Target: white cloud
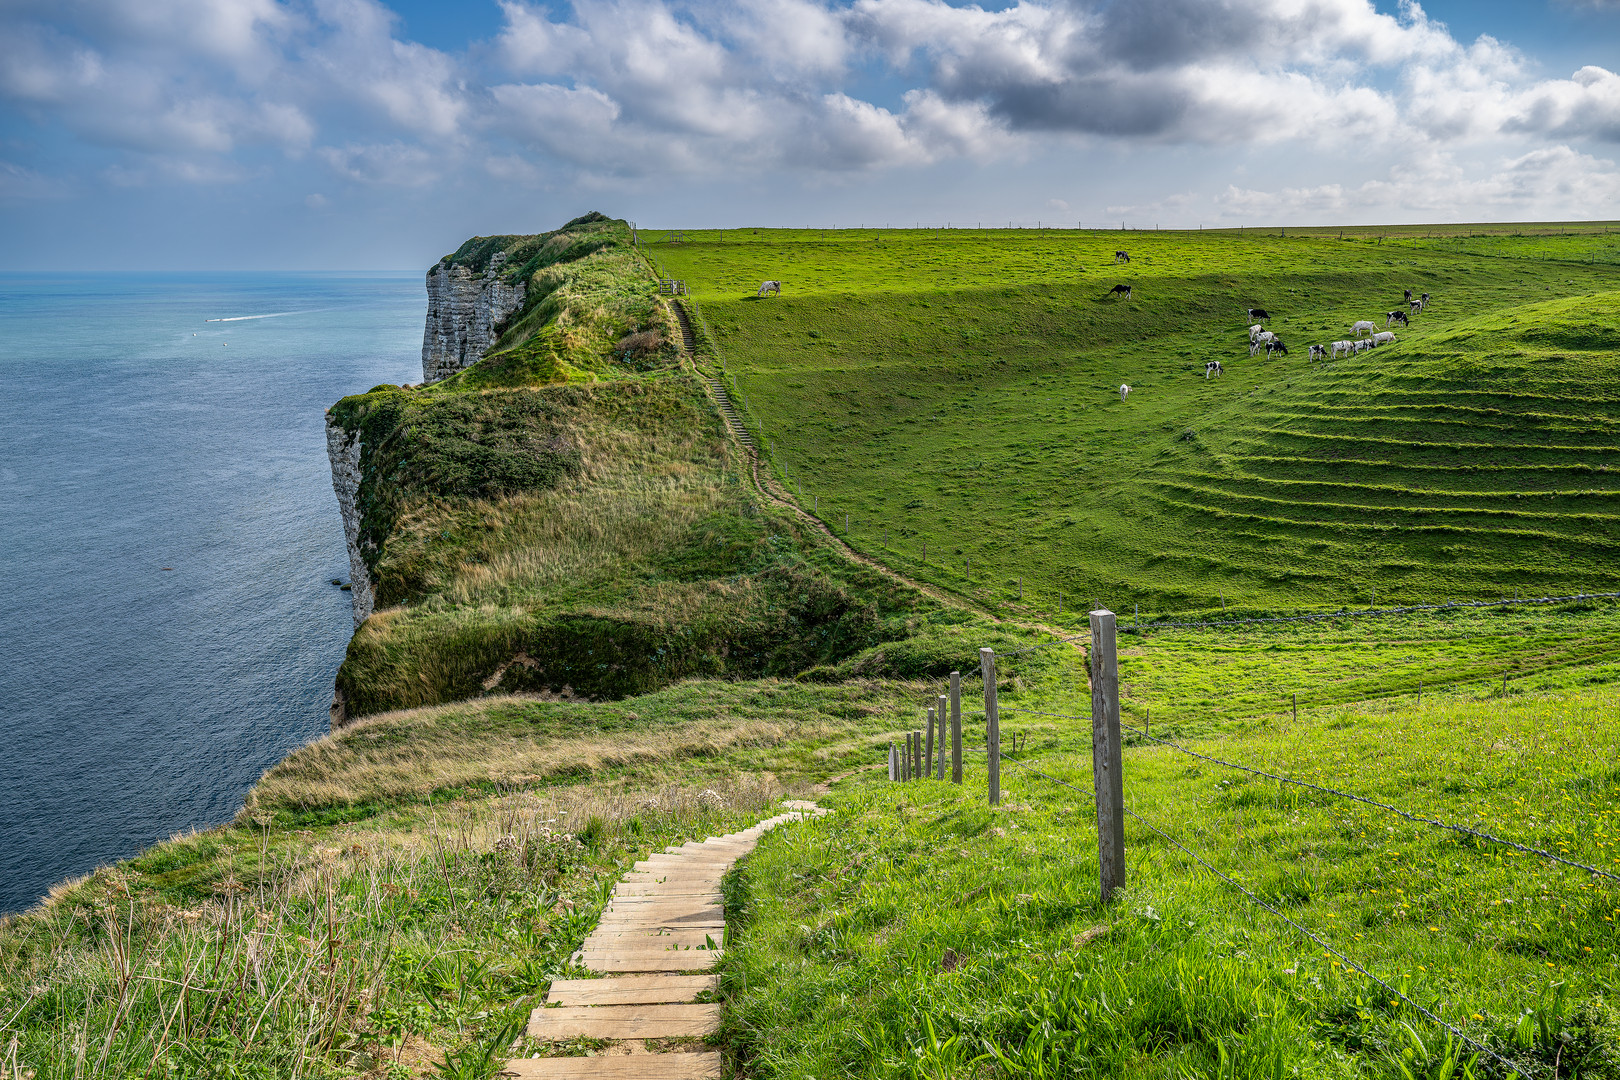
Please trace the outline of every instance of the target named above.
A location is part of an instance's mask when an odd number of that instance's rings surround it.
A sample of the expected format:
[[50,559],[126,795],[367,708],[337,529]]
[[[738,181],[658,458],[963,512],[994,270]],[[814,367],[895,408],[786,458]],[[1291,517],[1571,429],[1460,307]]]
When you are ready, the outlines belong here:
[[1620,200],[1620,173],[1615,162],[1576,151],[1567,145],[1556,145],[1488,163],[1483,169],[1464,166],[1447,153],[1437,153],[1392,169],[1388,176],[1349,186],[1337,183],[1263,191],[1230,186],[1212,201],[1224,218],[1249,221],[1358,220],[1402,220],[1417,216],[1427,220],[1545,217],[1552,219],[1582,219]]
[[349,144],[342,147],[321,147],[317,153],[339,175],[356,183],[400,187],[419,187],[436,182],[446,162],[441,157],[420,146],[397,141],[385,144]]
[[[346,182],[407,187],[466,168],[517,186],[774,175],[862,177],[956,160],[1007,166],[1057,153],[1172,146],[1212,154],[1252,146],[1257,163],[1292,148],[1351,166],[1344,181],[1267,193],[1232,187],[1220,204],[1235,213],[1342,206],[1413,205],[1429,189],[1483,199],[1562,198],[1560,170],[1585,193],[1607,191],[1594,145],[1620,143],[1620,74],[1590,65],[1564,78],[1545,78],[1512,46],[1487,36],[1465,44],[1411,0],[1389,13],[1364,0],[1020,0],[997,8],[938,0],[584,0],[564,4],[498,0],[504,23],[495,39],[456,55],[404,39],[399,18],[378,0],[0,0],[0,106],[109,152],[103,175],[125,184],[184,178],[211,184],[258,174],[266,147],[290,159],[308,155]],[[1416,178],[1367,179],[1361,148],[1373,148]],[[1518,176],[1520,187],[1492,187],[1486,176]],[[1176,209],[1144,195],[1142,214]]]

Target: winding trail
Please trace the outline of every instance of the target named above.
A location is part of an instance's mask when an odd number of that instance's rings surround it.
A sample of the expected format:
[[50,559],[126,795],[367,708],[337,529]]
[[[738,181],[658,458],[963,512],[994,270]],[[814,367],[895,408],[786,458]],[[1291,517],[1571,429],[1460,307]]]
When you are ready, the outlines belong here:
[[[722,1007],[715,1001],[697,1002],[699,996],[714,996],[719,979],[708,972],[723,955],[725,918],[719,882],[738,859],[752,851],[762,834],[779,825],[828,812],[810,801],[786,801],[786,811],[738,832],[669,848],[637,863],[618,883],[596,929],[585,940],[573,960],[602,977],[552,981],[545,1003],[532,1012],[526,1032],[532,1038],[555,1043],[597,1038],[614,1044],[594,1057],[519,1058],[506,1061],[502,1075],[530,1080],[671,1080],[722,1077],[722,1056],[697,1042],[714,1033]],[[648,1050],[645,1040],[684,1040],[656,1051]]]
[[854,548],[818,518],[803,510],[766,470],[762,473],[758,447],[742,420],[721,380],[698,369],[696,339],[684,306],[678,301],[671,301],[685,338],[685,358],[708,384],[717,408],[748,461],[753,484],[762,497],[774,505],[790,511],[802,525],[819,533],[837,545],[847,557],[897,582],[949,605],[971,609],[998,622],[1002,621],[996,614],[977,602],[956,592],[910,578],[885,563]]

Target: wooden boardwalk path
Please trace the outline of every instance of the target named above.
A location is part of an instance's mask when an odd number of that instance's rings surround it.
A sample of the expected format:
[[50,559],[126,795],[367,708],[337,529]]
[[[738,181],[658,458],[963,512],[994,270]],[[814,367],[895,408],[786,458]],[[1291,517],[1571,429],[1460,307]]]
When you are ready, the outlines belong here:
[[735,833],[673,847],[635,864],[617,885],[596,929],[588,936],[574,959],[587,969],[604,977],[553,981],[544,1004],[531,1013],[527,1035],[542,1040],[602,1039],[636,1043],[592,1057],[517,1058],[505,1063],[503,1076],[552,1080],[680,1080],[721,1077],[722,1055],[687,1043],[668,1053],[645,1053],[640,1039],[703,1039],[715,1029],[721,1006],[695,1000],[717,989],[717,976],[707,973],[723,954],[725,925],[720,880],[738,859],[752,850],[761,835],[779,824],[826,812],[810,802],[789,801],[785,812]]

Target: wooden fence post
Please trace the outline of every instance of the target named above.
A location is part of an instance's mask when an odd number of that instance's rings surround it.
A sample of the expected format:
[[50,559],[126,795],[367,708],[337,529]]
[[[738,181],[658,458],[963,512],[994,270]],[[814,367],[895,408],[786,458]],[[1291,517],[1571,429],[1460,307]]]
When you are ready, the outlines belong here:
[[1092,640],[1090,653],[1095,797],[1099,836],[1101,900],[1108,902],[1115,890],[1125,886],[1124,816],[1115,614],[1106,610],[1095,610],[1090,613]]
[[951,722],[952,732],[952,753],[953,757],[952,774],[952,782],[958,785],[963,783],[962,754],[962,729],[961,724],[960,671],[953,671],[950,676]]
[[988,778],[988,801],[991,806],[999,805],[1000,800],[999,721],[997,702],[997,688],[994,651],[990,648],[981,648],[980,653],[984,689],[986,724]]
[[913,779],[921,779],[923,775],[922,762],[922,744],[923,740],[922,732],[914,732],[914,742]]
[[939,721],[939,739],[938,750],[937,779],[945,781],[947,696],[942,694],[937,696],[937,714]]
[[935,737],[936,711],[933,706],[928,706],[927,711],[928,726],[926,740],[926,747],[923,757],[924,768],[920,771],[923,776],[927,776],[931,769]]
[[889,745],[888,764],[888,779],[892,782],[898,779],[897,774],[897,756],[895,744],[891,741]]

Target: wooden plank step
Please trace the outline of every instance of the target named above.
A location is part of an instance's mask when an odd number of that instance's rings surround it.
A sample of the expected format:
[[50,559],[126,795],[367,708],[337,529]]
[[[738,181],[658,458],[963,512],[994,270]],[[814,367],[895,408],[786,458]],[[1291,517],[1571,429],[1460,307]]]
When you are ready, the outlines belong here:
[[660,918],[621,918],[604,916],[597,930],[613,933],[645,932],[649,933],[658,931],[681,932],[700,930],[717,933],[723,931],[725,923],[722,917],[695,918],[677,921]]
[[593,955],[580,958],[582,966],[591,971],[603,973],[664,972],[701,972],[710,970],[724,953],[720,950],[688,950],[657,953],[618,955]]
[[531,1014],[527,1031],[530,1037],[551,1041],[560,1041],[579,1038],[632,1039],[702,1037],[711,1033],[719,1022],[720,1008],[719,1004],[640,1004],[582,1007],[536,1008]]
[[653,897],[684,898],[698,897],[707,899],[714,903],[721,903],[721,894],[711,884],[701,883],[692,884],[652,882],[628,882],[619,884],[613,889],[613,899]]
[[726,932],[721,929],[678,929],[669,933],[659,933],[650,929],[624,928],[617,926],[597,926],[584,941],[617,941],[645,946],[664,946],[682,949],[694,949],[705,944],[705,939],[711,939],[717,947]]
[[660,928],[677,929],[724,925],[724,914],[717,905],[694,907],[689,905],[679,906],[672,903],[656,904],[644,904],[625,902],[616,904],[601,915],[598,925],[617,929]]
[[615,896],[610,898],[607,911],[633,912],[656,908],[688,913],[700,913],[708,909],[720,915],[718,895],[711,895],[706,898],[702,896]]
[[596,954],[621,953],[625,955],[659,955],[675,952],[705,951],[717,954],[721,949],[709,949],[706,944],[692,945],[665,943],[669,939],[648,938],[646,939],[632,939],[600,940],[593,942],[589,939],[581,946],[579,953]]
[[684,937],[691,937],[701,941],[705,935],[714,936],[724,932],[702,927],[690,927],[675,929],[656,927],[649,928],[638,926],[607,923],[599,923],[598,927],[592,931],[590,937],[607,936],[641,939],[650,942],[674,942]]
[[631,975],[616,978],[561,980],[553,980],[546,1001],[548,1005],[585,1006],[671,1003],[691,1002],[698,994],[717,989],[718,976],[713,975]]
[[661,1054],[639,1054],[581,1057],[567,1057],[508,1060],[503,1067],[503,1075],[522,1080],[719,1080],[723,1075],[723,1058],[716,1052],[687,1053],[673,1052]]

